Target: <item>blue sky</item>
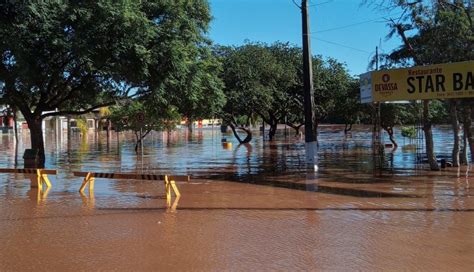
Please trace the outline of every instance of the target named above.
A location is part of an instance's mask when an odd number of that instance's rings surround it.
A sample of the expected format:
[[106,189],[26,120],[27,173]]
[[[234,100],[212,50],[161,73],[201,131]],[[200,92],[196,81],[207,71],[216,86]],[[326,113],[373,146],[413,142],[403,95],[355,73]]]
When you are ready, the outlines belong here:
[[[394,48],[399,46],[401,41],[396,37],[387,41],[385,37],[389,31],[384,18],[396,18],[400,15],[400,11],[394,10],[377,10],[373,7],[361,5],[361,0],[310,0],[311,38],[312,53],[328,57],[332,57],[346,64],[351,74],[357,75],[365,72],[370,58],[375,54],[375,47],[381,45],[381,52],[389,52]],[[210,0],[213,19],[209,33],[210,38],[217,44],[230,45],[241,45],[246,40],[270,43],[277,41],[289,42],[296,45],[301,46],[301,12],[291,0]],[[301,0],[294,0],[299,4]]]

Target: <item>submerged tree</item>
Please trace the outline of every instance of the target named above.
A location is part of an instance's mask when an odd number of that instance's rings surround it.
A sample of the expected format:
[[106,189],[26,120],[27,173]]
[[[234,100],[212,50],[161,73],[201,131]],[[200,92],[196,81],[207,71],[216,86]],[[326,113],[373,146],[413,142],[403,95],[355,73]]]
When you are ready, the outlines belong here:
[[352,129],[352,125],[365,119],[366,119],[369,111],[367,105],[360,103],[360,85],[358,80],[352,80],[346,88],[337,89],[336,92],[335,103],[333,112],[330,113],[331,120],[335,120],[341,122],[345,124],[344,133],[347,134]]
[[[472,4],[459,0],[414,1],[392,0],[382,2],[390,2],[405,11],[400,18],[390,20],[389,24],[392,30],[389,36],[398,35],[404,43],[385,58],[390,62],[404,66],[413,65],[425,65],[474,59],[474,34]],[[432,125],[433,121],[430,117],[430,101],[425,99],[423,113],[423,126],[425,134],[428,161],[432,170],[439,170],[439,166],[436,161],[432,131]],[[453,160],[457,161],[459,154],[459,141],[458,130],[453,126],[455,144],[453,152]],[[474,137],[468,137],[472,151],[474,149]],[[452,103],[452,112],[456,111],[457,103]],[[452,123],[457,124],[457,120],[452,119]],[[368,1],[372,3],[381,1]],[[471,99],[463,99],[464,102]],[[471,111],[466,109],[466,113]],[[453,114],[451,118],[456,118]]]
[[[285,123],[294,129],[297,134],[304,123],[303,107],[302,54],[301,48],[278,42],[270,45],[259,43],[249,43],[241,47],[229,48],[218,48],[215,52],[223,62],[223,77],[225,84],[225,91],[227,102],[224,108],[224,117],[234,130],[237,126],[250,133],[246,126],[254,115],[258,115],[266,123],[270,125],[269,137],[271,141],[275,135],[278,123]],[[342,98],[343,94],[348,94],[350,89],[354,87],[353,80],[348,73],[345,65],[331,58],[326,60],[319,56],[313,56],[313,69],[315,74],[316,128],[318,123],[323,121],[331,114],[335,113],[336,98]]]
[[[275,59],[265,47],[259,44],[247,44],[243,46],[234,48],[230,47],[219,47],[215,49],[215,54],[219,57],[222,62],[224,67],[222,75],[225,86],[224,91],[227,100],[222,112],[221,116],[226,124],[230,126],[234,134],[240,143],[247,143],[251,141],[252,137],[252,131],[248,128],[251,119],[255,114],[259,114],[269,108],[274,99],[273,90],[275,80],[272,66],[275,66]],[[236,129],[244,131],[247,135],[242,141]]]
[[173,81],[169,77],[172,72],[186,72],[186,64],[183,60],[188,51],[202,41],[210,19],[208,1],[199,0],[158,1],[158,0],[124,1],[103,0],[105,1],[5,1],[0,4],[0,80],[4,81],[3,96],[7,103],[17,108],[24,116],[30,130],[32,148],[37,149],[40,155],[40,165],[44,164],[45,159],[42,132],[42,119],[51,116],[86,113],[98,108],[115,103],[116,99],[132,95],[137,96],[145,95],[160,89],[165,81]]
[[188,121],[188,128],[191,132],[193,121],[198,119],[209,118],[214,118],[221,110],[225,102],[225,96],[223,92],[224,85],[222,80],[219,76],[222,69],[221,64],[215,56],[213,56],[209,46],[206,44],[197,48],[197,54],[193,58],[195,59],[188,60],[193,64],[188,66],[188,72],[181,77],[175,77],[178,83],[173,88],[173,94],[170,102],[178,107],[179,111]]
[[[288,122],[288,117],[299,115],[299,113],[303,114],[302,107],[299,107],[299,103],[302,103],[303,90],[302,85],[302,51],[300,47],[291,46],[287,43],[282,43],[278,42],[271,45],[266,45],[265,48],[273,56],[273,64],[271,67],[274,78],[272,82],[273,98],[272,102],[266,107],[258,110],[258,113],[265,122],[270,125],[269,136],[269,140],[273,140],[277,130],[277,124]],[[290,111],[295,111],[295,115]]]
[[135,151],[136,153],[140,145],[144,139],[150,132],[165,129],[170,129],[176,127],[179,123],[181,119],[181,116],[178,112],[176,107],[164,103],[162,107],[156,107],[158,103],[147,104],[147,103],[141,103],[137,101],[128,101],[120,105],[114,106],[109,117],[117,131],[124,131],[129,130],[134,132],[136,138]]

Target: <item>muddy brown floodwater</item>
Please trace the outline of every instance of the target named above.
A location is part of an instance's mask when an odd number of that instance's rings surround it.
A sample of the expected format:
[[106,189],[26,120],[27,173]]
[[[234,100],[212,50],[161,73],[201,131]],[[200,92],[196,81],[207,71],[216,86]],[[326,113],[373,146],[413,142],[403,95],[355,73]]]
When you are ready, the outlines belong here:
[[[69,146],[64,136],[46,132],[47,168],[59,169],[58,176],[51,176],[52,189],[42,194],[31,188],[29,180],[21,174],[0,174],[0,271],[38,270],[43,271],[78,271],[101,270],[136,271],[269,271],[329,270],[333,271],[376,270],[403,271],[474,271],[474,201],[470,166],[434,172],[425,171],[423,165],[414,165],[417,157],[415,143],[398,137],[401,146],[394,152],[386,151],[382,170],[376,169],[371,149],[369,128],[359,127],[345,138],[339,126],[323,126],[320,133],[319,172],[308,172],[304,166],[304,143],[299,139],[280,133],[274,143],[263,141],[259,134],[251,145],[238,146],[231,134],[223,135],[217,130],[199,130],[190,135],[182,130],[171,134],[155,133],[147,137],[143,154],[135,155],[132,135],[122,134],[118,142],[115,133],[107,144],[105,134],[97,135],[91,132],[86,138],[75,134]],[[77,192],[82,180],[72,176],[72,170],[106,172],[172,173],[192,175],[191,182],[178,182],[182,196],[167,207],[162,183],[151,181],[96,179],[95,195],[82,196]],[[15,147],[13,136],[5,134],[1,136],[0,167],[15,167]],[[447,128],[435,128],[436,150],[443,157],[450,152],[451,136]],[[17,168],[22,168],[22,151],[28,147],[28,135],[24,131],[19,144]],[[223,148],[221,141],[223,137],[234,144],[231,148]]]

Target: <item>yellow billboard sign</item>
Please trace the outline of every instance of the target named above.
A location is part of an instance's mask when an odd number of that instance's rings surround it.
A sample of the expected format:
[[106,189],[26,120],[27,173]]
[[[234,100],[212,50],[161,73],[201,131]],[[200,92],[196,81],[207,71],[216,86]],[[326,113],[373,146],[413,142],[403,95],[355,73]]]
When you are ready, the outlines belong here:
[[401,69],[374,71],[371,74],[371,89],[374,102],[410,100],[445,99],[474,97],[474,61],[463,62],[416,67]]

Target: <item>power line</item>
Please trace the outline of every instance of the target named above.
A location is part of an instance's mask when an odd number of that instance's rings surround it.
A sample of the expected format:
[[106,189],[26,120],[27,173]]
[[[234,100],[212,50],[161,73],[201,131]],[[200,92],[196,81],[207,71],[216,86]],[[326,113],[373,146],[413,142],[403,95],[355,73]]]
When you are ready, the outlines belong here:
[[326,32],[343,29],[359,25],[377,21],[377,20],[386,18],[388,16],[392,16],[401,14],[404,12],[398,12],[400,13],[390,14],[386,16],[383,16],[369,20],[358,22],[347,25],[337,27],[328,29],[321,30],[313,32],[311,33],[321,33]]
[[315,3],[308,6],[311,7],[318,6],[330,3],[336,1],[334,0],[330,0],[323,2],[319,3]]
[[292,0],[292,1],[296,7],[299,7],[297,8],[301,9],[301,6],[297,4],[295,0]]
[[312,39],[315,39],[319,41],[326,42],[326,43],[342,47],[356,51],[367,54],[371,54],[372,53],[361,49],[360,49],[348,46],[334,42],[321,39],[320,38],[312,37]]
[[[311,7],[323,5],[329,3],[336,1],[334,0],[330,0],[323,2],[319,3],[315,3],[308,6],[309,7]],[[300,9],[301,9],[301,6],[297,4],[298,3],[294,0],[291,1],[295,4],[294,5]]]

